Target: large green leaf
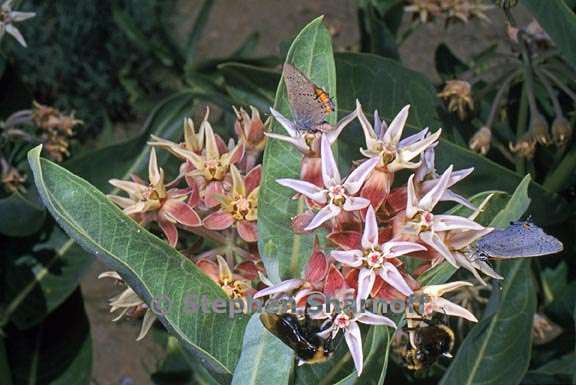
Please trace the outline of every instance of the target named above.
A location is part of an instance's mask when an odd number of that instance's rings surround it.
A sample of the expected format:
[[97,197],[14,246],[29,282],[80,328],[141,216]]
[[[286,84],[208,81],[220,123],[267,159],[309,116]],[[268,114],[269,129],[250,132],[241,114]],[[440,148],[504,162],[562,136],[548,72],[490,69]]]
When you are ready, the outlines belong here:
[[227,375],[231,374],[239,357],[243,332],[247,319],[241,315],[232,319],[221,313],[193,311],[188,304],[192,301],[198,303],[204,297],[208,303],[216,299],[226,299],[226,294],[214,282],[198,269],[194,263],[161,240],[141,227],[107,199],[105,195],[84,180],[61,167],[40,157],[41,148],[37,147],[29,152],[29,161],[34,174],[34,180],[44,203],[63,229],[88,252],[97,256],[111,268],[119,272],[140,297],[155,308],[161,307],[158,317],[167,329],[214,371]]
[[574,36],[576,36],[576,15],[564,0],[549,0],[545,1],[539,0],[523,0],[522,2],[530,11],[549,35],[574,68],[576,68],[576,44],[574,44]]
[[[434,131],[442,126],[435,111],[439,105],[435,90],[431,83],[422,75],[407,69],[392,60],[365,54],[344,53],[336,55],[338,86],[339,115],[343,115],[355,108],[355,98],[359,99],[366,114],[370,114],[377,109],[381,116],[389,121],[397,114],[404,105],[411,104],[411,109],[405,135],[412,134],[425,127],[429,127]],[[455,190],[466,195],[488,190],[501,190],[511,194],[522,179],[522,176],[480,155],[446,140],[441,139],[436,151],[436,165],[438,170],[442,171],[452,163],[456,169],[475,167],[474,173],[455,186]],[[569,213],[566,202],[556,194],[552,193],[535,183],[531,183],[529,192],[534,199],[531,212],[536,222],[542,225],[561,222]],[[359,146],[364,146],[363,139],[359,126],[349,126],[343,133],[344,142],[348,144],[346,151],[356,153]]]
[[[497,269],[504,278],[501,290],[498,284],[494,286],[492,302],[497,304],[488,308],[481,321],[474,326],[463,342],[455,358],[441,381],[441,385],[502,384],[516,384],[522,379],[528,368],[531,352],[531,333],[534,313],[536,309],[536,296],[535,283],[532,279],[528,261],[523,260],[501,262]],[[518,187],[503,210],[494,218],[492,225],[496,227],[504,227],[511,221],[521,218],[529,205],[528,188],[531,178],[527,176]]]
[[281,75],[275,70],[246,64],[233,62],[219,65],[218,68],[225,78],[227,90],[235,100],[236,102],[253,105],[261,111],[266,112],[269,107],[274,100],[274,93]]
[[242,353],[234,374],[232,385],[287,384],[291,384],[291,377],[294,364],[294,355],[292,350],[279,339],[264,328],[259,319],[259,314],[254,314],[247,325],[244,337]]
[[[304,210],[304,200],[291,200],[293,191],[276,183],[277,178],[299,178],[301,155],[292,145],[276,140],[269,140],[264,153],[263,164],[263,176],[259,196],[258,220],[259,230],[259,251],[269,276],[275,282],[281,278],[299,276],[312,248],[312,236],[295,235],[290,230],[291,218]],[[311,22],[296,36],[288,53],[286,62],[294,64],[312,80],[333,96],[336,91],[336,78],[330,34],[322,22],[322,16]],[[287,117],[291,117],[284,83],[281,81],[278,87],[274,108]],[[278,122],[273,122],[271,131],[283,134],[287,134]],[[334,123],[336,114],[331,114],[330,121]]]
[[19,193],[15,193],[5,198],[0,199],[0,213],[2,213],[0,220],[0,234],[11,237],[22,237],[31,235],[40,230],[45,220],[45,210],[34,203]]
[[[90,336],[89,323],[84,308],[81,294],[78,289],[74,294],[39,325],[26,331],[10,330],[6,343],[12,383],[16,385],[90,385],[92,360],[92,345]],[[3,381],[2,384],[11,384]]]
[[[8,258],[4,261],[8,272],[6,281],[8,303],[4,305],[0,318],[0,327],[11,318],[21,328],[29,327],[41,321],[43,317],[60,304],[73,292],[80,278],[90,265],[91,259],[86,253],[57,227],[53,226],[45,237],[38,240],[34,240],[35,244],[16,243],[11,252],[5,251]],[[102,148],[73,159],[65,163],[65,167],[85,178],[103,191],[112,192],[112,187],[107,183],[110,178],[126,179],[131,173],[140,174],[147,169],[147,150],[146,143],[152,133],[175,141],[181,136],[183,119],[191,113],[195,95],[189,91],[184,91],[165,99],[152,111],[141,133],[133,138],[121,143]]]

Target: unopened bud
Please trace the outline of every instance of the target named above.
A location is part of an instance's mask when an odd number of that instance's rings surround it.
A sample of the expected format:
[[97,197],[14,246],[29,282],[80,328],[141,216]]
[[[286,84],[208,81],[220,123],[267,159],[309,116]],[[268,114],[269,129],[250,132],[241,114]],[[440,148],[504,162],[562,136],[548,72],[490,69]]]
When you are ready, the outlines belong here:
[[532,114],[530,130],[537,142],[543,145],[550,145],[552,142],[549,132],[549,127],[548,123],[544,117],[538,113]]
[[481,155],[486,155],[490,148],[491,140],[492,133],[490,127],[484,126],[478,130],[469,141],[469,148],[474,151],[483,154]]
[[532,132],[526,132],[519,141],[515,144],[509,143],[509,149],[514,153],[523,158],[529,159],[533,159],[535,152],[537,142],[534,137]]
[[554,121],[552,125],[552,134],[554,142],[557,147],[564,147],[571,141],[572,135],[572,128],[569,121],[562,116],[558,116]]
[[494,1],[497,6],[503,9],[510,9],[516,6],[519,2],[519,0],[496,0]]

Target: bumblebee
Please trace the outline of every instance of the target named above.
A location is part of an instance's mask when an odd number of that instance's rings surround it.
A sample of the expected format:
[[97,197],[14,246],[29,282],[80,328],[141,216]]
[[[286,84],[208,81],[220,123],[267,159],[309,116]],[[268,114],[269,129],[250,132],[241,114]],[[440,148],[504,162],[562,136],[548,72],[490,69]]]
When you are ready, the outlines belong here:
[[447,325],[426,319],[421,319],[419,325],[411,328],[406,328],[409,336],[409,340],[401,344],[397,350],[406,368],[416,371],[428,369],[443,356],[451,358],[452,356],[450,353],[454,346],[455,336],[453,331]]
[[332,324],[331,320],[323,321],[311,320],[306,313],[303,319],[294,314],[288,313],[281,314],[267,313],[260,314],[260,319],[265,328],[278,338],[295,352],[299,360],[300,365],[305,363],[312,364],[324,362],[330,358],[334,353],[333,340],[331,336],[324,338],[318,334],[328,330]]

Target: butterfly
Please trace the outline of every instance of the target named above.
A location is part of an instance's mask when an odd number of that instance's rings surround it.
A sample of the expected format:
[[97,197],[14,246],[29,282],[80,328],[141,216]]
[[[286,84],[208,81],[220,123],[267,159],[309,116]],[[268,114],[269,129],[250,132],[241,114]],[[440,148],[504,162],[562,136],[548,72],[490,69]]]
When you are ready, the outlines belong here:
[[315,84],[293,65],[286,63],[283,68],[283,77],[286,85],[289,104],[297,130],[314,132],[319,131],[324,132],[332,130],[331,125],[327,123],[325,119],[328,114],[334,111],[335,106],[332,100],[326,91]]
[[506,229],[496,229],[478,240],[476,246],[477,252],[481,258],[505,259],[542,256],[557,253],[563,251],[563,246],[562,242],[552,236],[547,234],[539,227],[533,223],[528,221],[516,221],[511,223]]

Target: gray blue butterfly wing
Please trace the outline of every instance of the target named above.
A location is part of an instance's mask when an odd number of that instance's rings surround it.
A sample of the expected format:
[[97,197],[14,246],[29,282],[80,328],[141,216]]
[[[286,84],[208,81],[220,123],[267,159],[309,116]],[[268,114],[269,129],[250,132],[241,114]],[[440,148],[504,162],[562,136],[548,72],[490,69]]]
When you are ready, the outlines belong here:
[[541,228],[530,222],[513,222],[508,228],[501,230],[497,229],[483,237],[477,243],[477,247],[479,251],[492,258],[503,259],[529,257],[535,257],[557,253],[563,250],[563,244],[556,238],[545,233]]
[[325,119],[328,112],[321,99],[317,95],[315,91],[318,87],[293,65],[286,63],[283,68],[283,75],[287,90],[288,99],[293,117],[299,129],[314,131],[319,130],[324,131],[326,126]]

